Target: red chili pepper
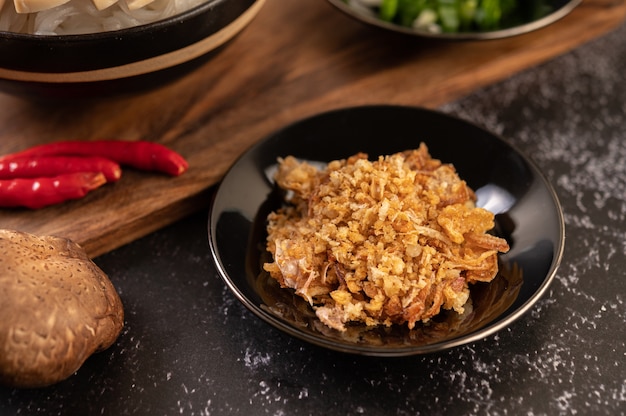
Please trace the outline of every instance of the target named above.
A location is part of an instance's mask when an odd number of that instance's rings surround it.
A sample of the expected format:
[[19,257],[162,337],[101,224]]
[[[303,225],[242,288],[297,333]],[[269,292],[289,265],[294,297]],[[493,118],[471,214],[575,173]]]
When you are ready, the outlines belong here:
[[42,156],[64,155],[85,156],[98,156],[113,160],[120,164],[130,166],[141,170],[158,171],[175,176],[182,174],[187,170],[188,164],[184,158],[174,151],[158,143],[143,141],[101,140],[95,141],[65,141],[48,143],[32,147],[26,150],[0,157],[0,161],[25,157],[30,158]]
[[97,172],[79,172],[77,173],[68,173],[52,177],[34,178],[21,178],[0,180],[0,206],[5,207],[24,207],[36,209],[74,199],[81,198],[91,191],[106,183],[106,179],[103,173]]
[[118,163],[108,159],[100,157],[53,156],[43,156],[45,157],[28,158],[22,157],[4,161],[0,160],[0,179],[33,178],[54,176],[65,173],[82,172],[102,172],[108,182],[114,182],[120,179],[121,175],[121,169]]

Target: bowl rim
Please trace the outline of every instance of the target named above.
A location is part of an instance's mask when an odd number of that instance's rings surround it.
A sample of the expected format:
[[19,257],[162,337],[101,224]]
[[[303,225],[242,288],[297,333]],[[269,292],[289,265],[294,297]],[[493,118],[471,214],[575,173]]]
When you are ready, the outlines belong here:
[[[61,70],[37,70],[0,64],[0,79],[24,82],[54,84],[79,83],[106,81],[143,75],[174,67],[202,56],[221,47],[232,39],[254,19],[264,4],[266,0],[248,0],[244,11],[234,18],[223,24],[210,33],[195,34],[196,38],[178,48],[161,45],[156,53],[152,53],[136,58],[119,58],[120,62],[110,65],[99,65]],[[166,33],[171,28],[179,28],[181,24],[192,18],[198,19],[205,12],[219,5],[227,3],[229,0],[209,0],[204,3],[177,15],[151,23],[113,31],[82,34],[56,35],[37,35],[8,32],[0,32],[0,41],[10,42],[12,40],[28,44],[44,43],[46,47],[63,49],[67,45],[78,44],[88,47],[108,42],[130,41],[146,34],[153,36],[159,32]]]
[[6,31],[0,30],[0,38],[17,40],[38,42],[42,41],[61,44],[78,40],[85,41],[104,39],[143,32],[147,29],[153,30],[182,21],[203,12],[208,8],[214,7],[216,3],[220,3],[228,0],[205,0],[204,2],[182,12],[159,20],[134,26],[109,31],[75,34],[47,35]]

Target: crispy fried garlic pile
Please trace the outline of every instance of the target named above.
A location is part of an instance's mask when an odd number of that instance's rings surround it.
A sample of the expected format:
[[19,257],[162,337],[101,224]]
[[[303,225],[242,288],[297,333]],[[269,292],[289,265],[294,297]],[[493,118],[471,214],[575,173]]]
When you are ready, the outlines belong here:
[[310,303],[319,319],[329,327],[344,331],[346,323],[355,322],[372,326],[379,325],[406,324],[412,329],[418,321],[427,322],[444,308],[462,313],[469,296],[468,283],[491,281],[498,272],[497,253],[509,251],[507,241],[486,233],[494,226],[493,214],[474,205],[475,194],[458,176],[453,166],[432,158],[425,145],[421,144],[419,149],[382,157],[372,163],[362,152],[344,160],[333,161],[323,170],[289,156],[280,160],[276,180],[278,185],[289,192],[289,205],[269,215],[267,248],[275,261],[264,264],[264,269],[285,288],[290,288]]

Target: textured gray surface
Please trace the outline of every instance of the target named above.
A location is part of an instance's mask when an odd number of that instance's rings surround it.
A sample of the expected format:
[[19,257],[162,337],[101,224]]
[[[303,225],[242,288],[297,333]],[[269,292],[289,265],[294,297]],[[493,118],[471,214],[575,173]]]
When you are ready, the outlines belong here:
[[482,341],[445,352],[423,356],[387,359],[352,356],[323,350],[281,334],[252,315],[227,291],[213,268],[206,240],[206,215],[197,215],[99,258],[97,262],[111,277],[125,303],[127,325],[114,348],[92,357],[73,378],[47,389],[28,391],[0,389],[0,414],[72,414],[321,415],[461,415],[613,415],[626,413],[626,339],[623,329],[626,318],[626,89],[626,25],[615,32],[563,56],[444,107],[444,111],[467,119],[501,135],[536,162],[554,185],[563,206],[567,238],[563,261],[549,292],[527,315],[506,329]]

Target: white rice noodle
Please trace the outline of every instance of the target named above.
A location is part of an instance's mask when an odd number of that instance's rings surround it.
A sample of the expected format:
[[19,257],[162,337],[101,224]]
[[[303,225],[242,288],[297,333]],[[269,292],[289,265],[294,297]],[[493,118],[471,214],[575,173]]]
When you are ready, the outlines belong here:
[[4,31],[44,35],[60,35],[94,33],[112,31],[145,24],[161,20],[188,10],[204,2],[204,0],[132,0],[73,0],[53,8],[35,13],[21,14],[16,12],[12,0],[4,0],[5,2],[0,11],[0,31]]
[[111,6],[117,2],[119,0],[92,0],[94,4],[98,10],[103,10]]
[[132,10],[136,10],[141,8],[152,2],[154,0],[127,0],[126,2],[129,9]]
[[71,0],[14,0],[14,6],[17,13],[34,13],[56,7],[66,3]]
[[4,0],[4,4],[0,10],[0,30],[4,31],[15,32],[21,32],[21,29],[27,26],[27,21],[28,15],[24,14],[18,14],[15,10],[14,6],[13,1],[9,0]]

